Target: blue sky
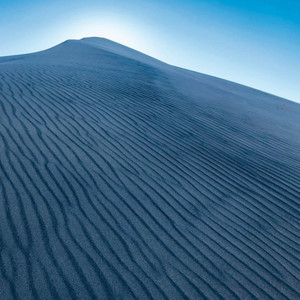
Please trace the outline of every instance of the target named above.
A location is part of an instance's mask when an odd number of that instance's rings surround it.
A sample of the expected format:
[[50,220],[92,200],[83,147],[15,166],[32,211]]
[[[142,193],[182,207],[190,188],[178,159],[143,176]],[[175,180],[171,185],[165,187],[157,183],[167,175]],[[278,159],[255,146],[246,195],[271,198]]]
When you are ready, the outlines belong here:
[[67,39],[94,36],[106,37],[136,49],[171,64],[234,81],[295,101],[300,102],[300,1],[256,0],[251,1],[223,0],[196,1],[182,0],[126,0],[103,1],[99,0],[48,1],[36,0],[0,0],[0,56],[32,52],[48,48]]

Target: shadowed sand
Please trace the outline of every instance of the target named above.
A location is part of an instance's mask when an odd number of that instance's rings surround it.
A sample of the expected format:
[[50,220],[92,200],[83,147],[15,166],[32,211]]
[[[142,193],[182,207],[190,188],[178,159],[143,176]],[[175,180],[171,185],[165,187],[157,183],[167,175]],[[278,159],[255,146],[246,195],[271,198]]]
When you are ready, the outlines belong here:
[[300,299],[300,293],[300,192],[300,105],[238,84],[171,66],[111,41],[98,38],[88,38],[80,40],[70,40],[48,50],[32,54],[0,58],[0,278],[0,299],[279,299]]

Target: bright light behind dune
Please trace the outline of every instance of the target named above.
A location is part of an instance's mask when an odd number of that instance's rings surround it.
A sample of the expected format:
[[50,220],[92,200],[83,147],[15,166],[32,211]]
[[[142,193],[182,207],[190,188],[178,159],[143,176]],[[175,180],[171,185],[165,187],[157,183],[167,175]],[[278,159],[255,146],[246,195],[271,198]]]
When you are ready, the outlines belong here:
[[90,16],[83,18],[76,22],[76,24],[70,28],[70,36],[75,39],[79,39],[85,37],[89,37],[93,36],[106,38],[117,42],[127,46],[142,50],[147,48],[147,41],[139,30],[138,24],[134,24],[128,20],[125,20],[119,16],[108,15],[104,17],[100,16],[91,18]]

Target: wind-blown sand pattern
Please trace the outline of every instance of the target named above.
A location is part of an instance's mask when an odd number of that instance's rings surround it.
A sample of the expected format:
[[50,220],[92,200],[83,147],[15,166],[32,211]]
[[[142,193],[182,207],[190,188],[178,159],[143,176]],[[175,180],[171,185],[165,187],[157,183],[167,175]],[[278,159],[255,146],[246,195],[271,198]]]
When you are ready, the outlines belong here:
[[276,299],[300,299],[300,293],[300,191],[300,105],[247,87],[223,80],[171,66],[108,40],[90,38],[77,41],[70,40],[48,50],[33,54],[0,58],[0,223],[1,227],[0,286],[0,299]]

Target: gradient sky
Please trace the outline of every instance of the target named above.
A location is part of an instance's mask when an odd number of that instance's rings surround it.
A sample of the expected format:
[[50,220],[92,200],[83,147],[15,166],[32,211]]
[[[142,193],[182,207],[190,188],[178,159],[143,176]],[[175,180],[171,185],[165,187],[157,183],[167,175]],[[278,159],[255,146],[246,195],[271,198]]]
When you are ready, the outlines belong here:
[[0,0],[0,56],[33,52],[51,47],[67,39],[95,36],[105,37],[121,43],[171,64],[223,78],[253,87],[300,103],[300,1],[256,0],[251,1],[225,0],[147,0],[116,0],[112,1],[100,0],[66,0],[62,1],[22,0]]

